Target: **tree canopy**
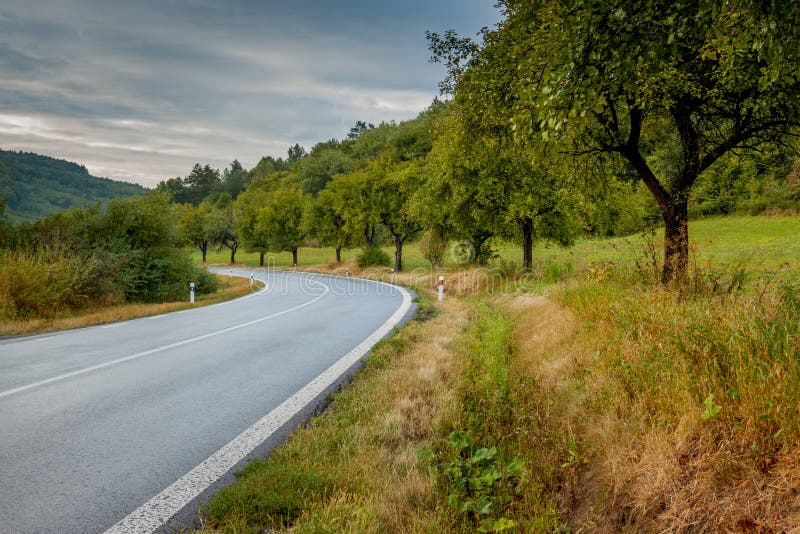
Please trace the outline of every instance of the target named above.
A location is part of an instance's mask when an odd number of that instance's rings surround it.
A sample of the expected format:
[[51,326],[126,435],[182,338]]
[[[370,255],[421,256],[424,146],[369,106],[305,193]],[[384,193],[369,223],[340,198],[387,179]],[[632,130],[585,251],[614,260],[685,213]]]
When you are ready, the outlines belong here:
[[[490,105],[500,97],[509,116],[508,124],[518,138],[531,141],[555,139],[570,144],[572,154],[589,157],[615,153],[631,166],[656,200],[665,224],[665,261],[662,279],[667,281],[684,275],[688,253],[687,205],[692,187],[702,173],[730,151],[761,148],[768,143],[782,143],[800,123],[800,75],[800,13],[792,2],[753,2],[749,0],[684,2],[642,0],[620,4],[579,0],[575,2],[506,0],[500,3],[506,17],[495,30],[485,32],[482,48],[449,34],[432,36],[433,47],[449,65],[457,94],[459,81],[488,62],[494,75],[501,74],[495,85],[502,94],[488,93],[471,101],[471,106]],[[673,143],[677,150],[674,166],[657,174],[649,158],[663,143]]]

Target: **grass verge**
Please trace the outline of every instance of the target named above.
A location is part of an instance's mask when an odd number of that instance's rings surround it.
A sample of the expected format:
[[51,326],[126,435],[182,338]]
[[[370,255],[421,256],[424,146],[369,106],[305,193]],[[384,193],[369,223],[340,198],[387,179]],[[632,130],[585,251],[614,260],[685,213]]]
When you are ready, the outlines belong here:
[[[204,531],[261,532],[264,528],[305,532],[642,532],[665,531],[730,532],[785,532],[800,526],[800,407],[800,272],[797,261],[798,218],[737,218],[694,222],[695,247],[689,280],[669,289],[655,283],[659,244],[651,237],[624,245],[618,240],[587,243],[571,252],[556,249],[538,258],[540,270],[522,278],[502,263],[496,271],[508,283],[496,284],[485,273],[458,271],[447,275],[448,297],[442,305],[425,300],[425,321],[416,321],[376,349],[361,374],[335,398],[328,411],[297,432],[283,447],[241,475],[242,483],[228,488],[209,504]],[[434,275],[397,275],[429,298],[436,284]]]
[[229,300],[248,294],[252,291],[249,285],[249,280],[242,278],[230,278],[226,276],[219,276],[220,290],[212,294],[198,296],[194,305],[187,302],[172,302],[152,304],[128,304],[105,306],[100,308],[84,310],[74,314],[58,316],[51,318],[34,319],[21,321],[0,321],[0,336],[7,336],[42,333],[97,325],[127,320],[177,311],[193,307],[210,305]]

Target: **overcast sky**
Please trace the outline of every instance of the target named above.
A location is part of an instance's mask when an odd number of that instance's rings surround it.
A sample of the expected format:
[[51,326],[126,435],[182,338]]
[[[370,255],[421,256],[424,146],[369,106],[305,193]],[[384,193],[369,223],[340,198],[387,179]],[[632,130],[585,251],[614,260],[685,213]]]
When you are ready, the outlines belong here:
[[3,0],[0,6],[0,148],[35,152],[81,163],[96,175],[153,185],[163,178],[186,175],[196,161],[223,169],[236,157],[249,169],[264,155],[285,157],[287,148],[297,142],[307,148],[324,139],[343,138],[356,120],[377,122],[412,118],[432,102],[444,72],[442,65],[430,64],[425,31],[457,30],[460,34],[473,36],[484,26],[494,25],[500,19],[493,0],[283,1],[141,0],[120,3],[101,0]]

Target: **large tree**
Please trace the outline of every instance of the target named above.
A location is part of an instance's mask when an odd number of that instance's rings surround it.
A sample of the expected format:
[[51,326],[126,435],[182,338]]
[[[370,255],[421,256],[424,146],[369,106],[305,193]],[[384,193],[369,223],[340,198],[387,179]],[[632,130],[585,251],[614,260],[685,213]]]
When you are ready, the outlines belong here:
[[341,263],[341,252],[343,248],[354,246],[357,240],[353,233],[347,230],[346,222],[342,216],[334,207],[334,193],[331,188],[324,188],[314,201],[309,202],[303,218],[303,228],[306,235],[318,240],[321,245],[335,247],[336,263]]
[[188,205],[183,205],[179,223],[179,233],[183,241],[190,243],[199,248],[202,255],[202,262],[206,263],[208,246],[212,242],[213,238],[211,233],[210,222],[212,211],[212,206],[206,201],[195,207]]
[[380,220],[394,239],[395,247],[395,271],[399,272],[403,270],[402,254],[404,243],[416,235],[423,229],[421,221],[410,208],[413,195],[424,180],[424,166],[420,160],[393,164],[387,160],[379,161],[372,165],[370,169],[371,174],[370,179],[375,182],[372,188],[372,202]]
[[[557,0],[505,0],[500,3],[506,17],[495,30],[484,33],[484,47],[502,47],[510,52],[499,57],[514,59],[505,69],[506,101],[512,111],[510,125],[520,138],[538,136],[545,140],[568,136],[574,153],[587,156],[613,153],[627,160],[658,203],[665,225],[663,282],[685,276],[688,254],[688,198],[696,179],[726,153],[783,141],[800,123],[800,11],[794,1],[711,0],[689,1],[640,0],[622,3],[590,0],[578,0],[568,3]],[[457,81],[471,66],[462,59],[476,56],[478,47],[449,35],[433,37],[434,51],[444,52],[451,65],[450,74]],[[674,167],[658,173],[647,156],[664,144],[674,142],[679,150]]]
[[208,197],[210,193],[218,188],[221,183],[219,171],[210,167],[209,165],[202,166],[197,162],[189,174],[181,181],[184,189],[183,194],[185,201],[191,203],[196,206]]
[[220,192],[226,192],[230,194],[233,199],[236,199],[241,192],[244,191],[247,184],[247,172],[236,158],[235,158],[228,168],[224,169],[222,174],[220,186],[219,185]]
[[253,186],[239,196],[233,204],[233,213],[234,223],[246,251],[259,253],[259,266],[264,267],[264,256],[269,250],[269,240],[262,227],[258,225],[258,217],[260,210],[269,202],[269,192],[267,188],[257,186],[265,182],[256,182]]
[[235,264],[235,256],[241,241],[233,216],[233,203],[229,193],[223,193],[219,197],[213,207],[209,216],[208,223],[209,233],[212,243],[216,244],[219,251],[224,247],[229,249],[230,253],[230,263]]
[[353,236],[359,236],[361,243],[366,247],[378,247],[378,228],[380,224],[380,215],[373,201],[375,181],[371,179],[370,171],[363,169],[347,175],[337,175],[330,183],[327,188],[330,192],[331,205],[335,213],[343,222],[343,230]]
[[264,236],[270,250],[275,252],[290,251],[293,257],[293,266],[298,264],[298,248],[303,245],[305,237],[303,230],[302,220],[308,198],[298,186],[288,186],[271,191],[266,203],[258,212],[255,228],[256,232]]

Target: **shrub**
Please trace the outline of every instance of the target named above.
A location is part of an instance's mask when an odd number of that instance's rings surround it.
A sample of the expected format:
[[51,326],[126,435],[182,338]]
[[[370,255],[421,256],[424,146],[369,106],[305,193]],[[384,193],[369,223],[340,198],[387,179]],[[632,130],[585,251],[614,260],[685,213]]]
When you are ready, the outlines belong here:
[[427,230],[424,234],[420,241],[420,250],[423,256],[431,263],[432,267],[437,267],[443,264],[449,247],[449,241],[437,231],[433,230]]
[[359,255],[356,260],[359,267],[363,268],[375,266],[390,266],[391,258],[388,253],[387,253],[378,247],[365,247]]

